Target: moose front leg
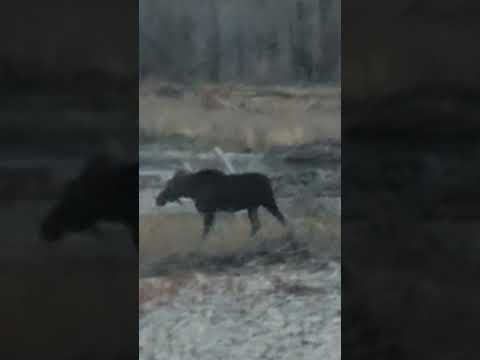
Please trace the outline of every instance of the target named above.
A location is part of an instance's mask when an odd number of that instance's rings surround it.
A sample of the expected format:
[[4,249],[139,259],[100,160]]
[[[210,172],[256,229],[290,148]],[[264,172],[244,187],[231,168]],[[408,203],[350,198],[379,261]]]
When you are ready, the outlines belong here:
[[204,225],[202,237],[202,239],[205,239],[207,236],[214,222],[215,214],[214,212],[208,212],[203,215]]
[[258,215],[258,208],[250,208],[252,209],[248,209],[248,215],[251,225],[251,229],[250,236],[252,237],[257,233],[260,228],[260,223]]

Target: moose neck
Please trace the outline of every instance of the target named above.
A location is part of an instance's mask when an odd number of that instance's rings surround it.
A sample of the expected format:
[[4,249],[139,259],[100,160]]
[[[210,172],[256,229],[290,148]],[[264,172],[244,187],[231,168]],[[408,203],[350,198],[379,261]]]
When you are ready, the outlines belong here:
[[191,175],[184,175],[184,178],[182,179],[181,188],[181,196],[184,197],[194,199],[196,195],[195,188],[196,190],[195,182],[195,178]]

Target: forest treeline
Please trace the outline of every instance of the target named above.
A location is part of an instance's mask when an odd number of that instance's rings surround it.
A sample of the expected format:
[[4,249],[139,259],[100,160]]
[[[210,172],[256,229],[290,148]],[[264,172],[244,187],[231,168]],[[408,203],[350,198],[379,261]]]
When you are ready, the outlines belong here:
[[209,81],[217,82],[232,81],[264,83],[313,82],[335,82],[340,80],[340,49],[341,13],[340,0],[203,0],[140,0],[139,15],[140,77],[156,76],[165,80],[182,82]]

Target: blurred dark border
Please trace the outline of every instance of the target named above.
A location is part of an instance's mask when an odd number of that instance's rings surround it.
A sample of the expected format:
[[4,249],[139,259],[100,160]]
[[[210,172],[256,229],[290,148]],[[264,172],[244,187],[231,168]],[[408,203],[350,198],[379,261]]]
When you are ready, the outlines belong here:
[[480,254],[478,244],[479,216],[478,167],[480,151],[479,113],[480,87],[478,82],[480,53],[474,36],[480,28],[478,20],[480,5],[473,1],[398,1],[394,3],[375,0],[359,2],[348,0],[342,2],[342,257],[342,359],[475,359],[479,351],[476,339],[480,296],[477,287]]
[[[130,133],[137,128],[138,105],[132,99],[138,95],[138,2],[104,0],[100,2],[90,0],[67,2],[52,0],[40,3],[22,0],[12,3],[2,10],[2,22],[0,58],[0,106],[3,110],[0,132],[0,143],[5,146],[21,143],[48,146],[53,142],[100,142],[103,138],[110,137],[129,143],[136,141]],[[98,115],[108,112],[117,112],[117,118],[91,122],[68,115],[69,110],[77,110]]]
[[[2,240],[0,261],[2,290],[0,304],[3,333],[0,343],[0,358],[30,359],[34,357],[53,359],[138,359],[138,259],[135,253],[119,234],[119,250],[115,247],[117,234],[99,244],[100,252],[92,245],[72,242],[53,248],[39,242],[37,236],[39,218],[44,215],[47,201],[52,204],[61,193],[65,179],[59,179],[57,192],[53,195],[44,189],[43,177],[49,162],[55,162],[55,171],[74,175],[82,164],[90,158],[115,148],[120,158],[132,161],[138,160],[138,2],[129,0],[33,1],[18,0],[4,5],[0,14],[0,132],[1,192],[0,196]],[[138,197],[138,187],[131,188],[133,197]],[[64,169],[73,168],[70,174]]]

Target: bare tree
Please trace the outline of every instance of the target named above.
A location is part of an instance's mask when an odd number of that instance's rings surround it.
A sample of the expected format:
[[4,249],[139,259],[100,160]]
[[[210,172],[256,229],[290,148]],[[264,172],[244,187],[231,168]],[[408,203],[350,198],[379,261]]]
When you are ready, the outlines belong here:
[[219,17],[217,3],[215,0],[210,0],[209,3],[212,19],[212,34],[210,40],[211,55],[210,72],[210,79],[215,82],[220,81],[220,75],[221,53],[221,47],[220,28]]
[[142,75],[148,72],[170,80],[181,81],[190,81],[200,79],[217,82],[226,79],[245,82],[267,81],[271,82],[288,81],[327,81],[336,77],[340,68],[340,0],[244,0],[240,1],[208,0],[203,7],[194,0],[140,0],[140,66]]

